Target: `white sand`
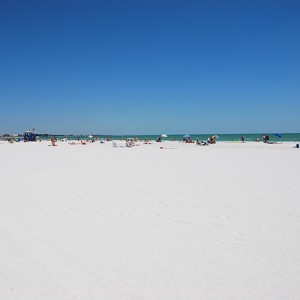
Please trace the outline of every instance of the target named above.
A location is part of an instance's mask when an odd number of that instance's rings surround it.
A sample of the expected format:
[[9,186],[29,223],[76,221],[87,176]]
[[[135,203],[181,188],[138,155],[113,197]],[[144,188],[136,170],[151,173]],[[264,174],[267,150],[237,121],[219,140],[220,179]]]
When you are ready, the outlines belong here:
[[41,300],[47,299],[60,300],[108,300],[112,299],[175,300],[223,299],[228,300],[253,299],[300,299],[300,149],[293,148],[294,143],[275,145],[248,143],[243,144],[225,143],[203,147],[173,142],[162,143],[163,147],[178,148],[159,150],[161,144],[155,143],[132,148],[112,148],[112,143],[71,146],[60,142],[58,147],[48,147],[49,142],[36,143],[0,144],[0,299]]

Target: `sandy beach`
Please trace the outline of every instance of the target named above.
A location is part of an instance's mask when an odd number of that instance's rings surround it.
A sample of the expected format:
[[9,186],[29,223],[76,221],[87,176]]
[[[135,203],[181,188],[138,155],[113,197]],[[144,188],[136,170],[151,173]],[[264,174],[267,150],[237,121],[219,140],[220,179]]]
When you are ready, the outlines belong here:
[[220,143],[204,147],[176,142],[155,143],[128,148],[122,147],[125,143],[117,141],[119,147],[113,148],[111,142],[75,145],[59,142],[57,147],[48,146],[51,142],[0,144],[0,262],[0,299],[41,300],[100,300],[142,299],[147,300],[185,300],[214,299],[231,300],[300,299],[300,167],[300,150],[293,147],[296,143],[287,143],[271,145],[260,143]]

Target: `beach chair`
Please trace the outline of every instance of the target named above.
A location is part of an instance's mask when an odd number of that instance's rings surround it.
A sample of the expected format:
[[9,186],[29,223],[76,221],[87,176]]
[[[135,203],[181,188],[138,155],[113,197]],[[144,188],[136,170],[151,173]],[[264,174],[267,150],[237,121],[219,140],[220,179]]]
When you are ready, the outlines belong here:
[[113,148],[117,148],[118,146],[116,142],[117,141],[114,141],[112,142]]

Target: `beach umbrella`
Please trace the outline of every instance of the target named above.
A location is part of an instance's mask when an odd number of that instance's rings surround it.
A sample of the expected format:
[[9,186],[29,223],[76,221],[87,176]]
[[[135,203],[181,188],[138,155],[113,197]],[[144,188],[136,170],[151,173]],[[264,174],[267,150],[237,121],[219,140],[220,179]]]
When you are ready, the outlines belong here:
[[218,135],[214,135],[213,137],[212,135],[212,139],[219,139],[219,136]]
[[275,136],[281,138],[282,137],[281,134],[275,134]]
[[165,134],[162,134],[161,136],[162,138],[166,138],[169,137]]
[[87,137],[92,138],[93,138],[93,135],[90,135]]
[[191,136],[187,134],[183,136],[185,138],[189,138]]

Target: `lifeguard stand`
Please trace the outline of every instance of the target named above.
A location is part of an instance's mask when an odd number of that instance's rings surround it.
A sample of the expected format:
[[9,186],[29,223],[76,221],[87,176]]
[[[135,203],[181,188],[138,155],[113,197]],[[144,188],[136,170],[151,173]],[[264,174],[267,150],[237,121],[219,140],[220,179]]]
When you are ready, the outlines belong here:
[[36,134],[32,131],[31,130],[27,130],[24,134],[24,142],[32,141],[36,141],[37,139],[37,134]]

